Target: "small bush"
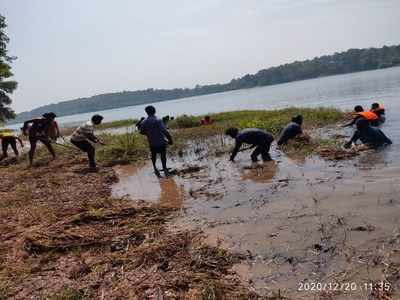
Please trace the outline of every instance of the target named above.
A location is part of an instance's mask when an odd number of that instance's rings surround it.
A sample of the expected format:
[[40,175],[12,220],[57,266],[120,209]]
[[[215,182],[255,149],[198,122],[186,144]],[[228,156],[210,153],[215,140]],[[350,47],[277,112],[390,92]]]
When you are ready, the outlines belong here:
[[168,126],[169,125],[172,128],[191,128],[200,126],[200,122],[201,118],[199,117],[184,115],[182,115],[169,122]]

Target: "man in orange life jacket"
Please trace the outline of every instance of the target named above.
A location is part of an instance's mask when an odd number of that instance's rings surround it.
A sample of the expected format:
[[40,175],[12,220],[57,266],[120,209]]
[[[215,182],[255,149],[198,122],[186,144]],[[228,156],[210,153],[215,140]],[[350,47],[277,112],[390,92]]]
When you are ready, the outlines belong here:
[[381,124],[385,122],[385,110],[384,106],[378,103],[373,103],[371,106],[371,107],[370,111],[373,112],[379,117]]
[[353,126],[359,119],[364,119],[368,121],[371,126],[379,126],[380,124],[379,118],[377,114],[371,111],[364,111],[363,107],[359,105],[358,105],[354,107],[355,115],[355,116],[351,122],[347,124],[343,125],[343,127]]

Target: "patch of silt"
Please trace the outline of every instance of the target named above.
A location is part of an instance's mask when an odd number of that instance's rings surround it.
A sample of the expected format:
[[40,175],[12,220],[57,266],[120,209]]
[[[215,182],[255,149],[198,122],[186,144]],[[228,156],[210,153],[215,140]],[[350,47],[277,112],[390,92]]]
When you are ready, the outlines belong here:
[[[161,191],[149,201],[161,202],[162,182],[166,180],[173,181],[180,191],[180,213],[178,219],[168,222],[175,230],[188,229],[201,230],[206,234],[208,244],[215,246],[222,246],[230,252],[243,254],[246,259],[233,268],[242,275],[243,280],[260,294],[267,295],[275,291],[295,299],[386,299],[397,299],[399,288],[399,229],[397,220],[400,213],[400,202],[394,198],[398,193],[399,179],[395,176],[384,176],[386,163],[384,153],[376,152],[370,160],[371,153],[360,152],[357,157],[340,152],[326,152],[327,159],[322,159],[320,155],[301,156],[297,155],[291,156],[273,146],[271,150],[272,162],[250,163],[250,151],[239,153],[236,163],[229,162],[227,153],[232,145],[230,139],[222,140],[217,137],[215,142],[207,140],[191,144],[182,155],[172,159],[171,167],[178,170],[194,166],[196,171],[178,175],[165,179],[155,179],[154,183]],[[319,283],[332,285],[356,282],[359,288],[355,290],[299,290],[300,283]],[[388,282],[392,288],[387,291],[361,290],[361,286],[377,286],[381,282]],[[139,177],[148,175],[154,177],[148,164],[134,173]],[[398,174],[400,168],[391,166],[390,172]],[[130,197],[135,198],[134,192]]]

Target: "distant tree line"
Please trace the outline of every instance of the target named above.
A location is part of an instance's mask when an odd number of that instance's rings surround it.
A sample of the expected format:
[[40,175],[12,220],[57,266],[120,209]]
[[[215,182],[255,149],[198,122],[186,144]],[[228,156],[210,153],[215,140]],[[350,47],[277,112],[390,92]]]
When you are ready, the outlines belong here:
[[400,45],[395,46],[385,46],[381,48],[353,49],[344,52],[318,57],[311,60],[299,61],[270,68],[261,70],[255,74],[248,74],[240,78],[234,79],[225,84],[198,85],[194,88],[156,89],[150,89],[135,91],[126,91],[122,92],[97,95],[89,98],[82,98],[44,106],[38,108],[31,111],[18,114],[15,121],[19,122],[30,118],[38,116],[45,112],[51,111],[55,112],[59,116],[90,112],[148,103],[216,93],[254,87],[271,85],[325,76],[391,67],[400,65]]

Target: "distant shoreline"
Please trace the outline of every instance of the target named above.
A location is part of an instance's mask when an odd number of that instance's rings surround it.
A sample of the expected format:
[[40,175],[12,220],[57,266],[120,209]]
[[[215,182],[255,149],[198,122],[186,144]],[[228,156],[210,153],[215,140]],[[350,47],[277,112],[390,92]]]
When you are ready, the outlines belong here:
[[151,89],[102,94],[86,98],[80,98],[42,106],[33,110],[19,113],[15,120],[9,121],[7,125],[17,124],[25,120],[42,115],[44,112],[53,111],[59,116],[70,116],[78,114],[88,113],[146,104],[214,94],[258,87],[271,86],[287,83],[326,77],[334,75],[341,75],[396,67],[400,66],[400,45],[388,47],[361,49],[351,49],[347,51],[300,62],[295,62],[262,70],[253,75],[249,74],[237,79],[232,79],[229,83],[206,85],[202,86],[198,85],[194,88],[156,89]]

